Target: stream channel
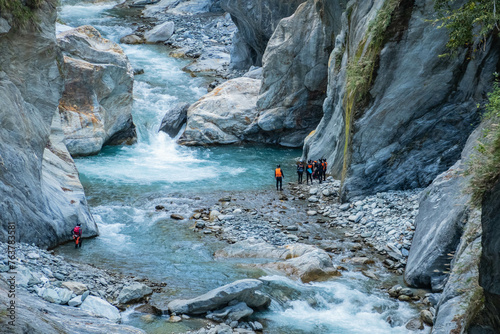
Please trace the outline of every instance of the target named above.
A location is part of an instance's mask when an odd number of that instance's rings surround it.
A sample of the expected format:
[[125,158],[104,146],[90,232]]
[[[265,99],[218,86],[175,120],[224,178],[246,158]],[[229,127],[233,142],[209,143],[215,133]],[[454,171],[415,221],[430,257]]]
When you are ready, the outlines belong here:
[[[348,272],[340,278],[320,283],[304,284],[282,276],[268,275],[264,271],[241,264],[260,260],[213,259],[213,253],[227,244],[210,235],[192,233],[192,221],[179,222],[170,219],[170,213],[154,211],[157,204],[168,206],[169,211],[188,216],[203,204],[203,198],[217,198],[230,191],[252,194],[265,191],[273,191],[273,167],[277,162],[284,166],[284,175],[294,175],[294,163],[301,154],[301,150],[256,146],[233,146],[204,148],[182,147],[164,133],[157,133],[164,113],[176,102],[194,102],[207,92],[206,87],[211,78],[194,77],[180,70],[190,62],[168,56],[169,50],[165,45],[121,45],[134,67],[144,69],[144,74],[135,77],[133,118],[138,130],[138,144],[124,147],[106,147],[99,155],[75,159],[91,210],[100,230],[100,236],[86,241],[81,249],[75,250],[71,244],[59,247],[57,253],[73,260],[92,264],[98,267],[167,283],[165,291],[174,298],[191,298],[238,279],[263,277],[286,298],[274,297],[269,311],[254,314],[255,319],[264,324],[266,333],[408,333],[404,324],[418,313],[408,304],[392,300],[377,288],[377,284],[357,272]],[[119,43],[119,38],[133,32],[132,24],[140,18],[124,15],[122,10],[112,8],[118,3],[82,3],[74,1],[63,3],[59,9],[59,20],[72,27],[88,24],[98,29],[104,37]],[[123,322],[143,329],[149,333],[180,333],[202,327],[202,321],[195,319],[170,324],[167,317],[156,317],[153,322],[142,321],[141,314],[131,309],[123,313]]]

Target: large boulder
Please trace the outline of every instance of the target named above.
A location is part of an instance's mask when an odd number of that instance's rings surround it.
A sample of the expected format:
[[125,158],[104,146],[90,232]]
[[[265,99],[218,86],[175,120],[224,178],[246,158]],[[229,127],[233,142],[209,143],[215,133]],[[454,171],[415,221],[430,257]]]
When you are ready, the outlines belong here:
[[173,300],[167,305],[170,312],[180,314],[190,314],[197,315],[220,309],[233,301],[245,302],[248,307],[259,309],[266,308],[270,305],[270,298],[258,291],[263,285],[262,281],[255,279],[244,279],[226,285],[213,290],[205,294],[195,298],[187,300]]
[[238,28],[235,38],[234,46],[231,54],[236,56],[232,56],[231,67],[239,69],[248,69],[251,65],[262,66],[262,58],[268,42],[281,19],[292,15],[296,9],[305,0],[258,0],[254,1],[240,0],[221,0],[220,4],[223,9],[231,14],[232,19]]
[[[472,59],[467,54],[467,50],[459,50],[457,57],[438,57],[447,52],[448,32],[444,29],[437,29],[432,20],[435,16],[433,0],[403,1],[394,9],[391,22],[382,36],[374,36],[373,23],[380,22],[377,18],[392,2],[380,0],[362,1],[351,1],[342,19],[343,27],[336,40],[335,48],[330,57],[327,97],[323,105],[324,116],[314,133],[305,140],[304,157],[325,157],[330,162],[329,169],[334,177],[344,177],[344,199],[359,195],[366,195],[393,189],[408,189],[428,186],[435,177],[452,166],[459,157],[467,138],[478,122],[479,116],[476,105],[482,101],[491,84],[499,57],[498,39],[492,38],[485,43]],[[376,55],[374,71],[361,78],[357,77],[374,51]],[[364,81],[366,76],[373,78],[368,88],[362,89],[357,80]],[[382,46],[378,49],[375,40],[382,38]]]
[[187,115],[187,111],[190,105],[189,103],[181,103],[183,102],[177,104],[167,111],[161,123],[159,130],[167,133],[170,137],[174,138],[178,134],[182,127],[186,123]]
[[480,284],[483,289],[485,298],[485,311],[486,317],[490,326],[494,332],[500,332],[500,214],[500,182],[497,181],[490,191],[485,194],[482,204],[482,228],[483,232],[482,241],[482,252],[480,260],[479,271]]
[[127,57],[121,48],[115,43],[103,38],[96,29],[90,26],[84,26],[62,32],[58,36],[58,42],[63,54],[63,62],[62,69],[65,80],[65,87],[59,106],[65,138],[66,147],[73,156],[95,154],[99,152],[103,145],[111,145],[130,144],[135,142],[136,136],[135,126],[132,121],[133,87],[133,69]]
[[451,254],[455,252],[462,238],[464,227],[467,221],[470,210],[469,200],[471,196],[465,191],[471,177],[464,175],[476,145],[478,137],[482,134],[484,126],[483,124],[471,134],[459,160],[447,171],[439,175],[422,193],[419,204],[419,210],[415,220],[416,228],[412,243],[404,276],[407,283],[412,287],[431,288],[435,291],[443,290],[443,282],[448,277],[449,267],[452,258]]
[[102,299],[94,296],[88,296],[79,307],[82,310],[86,311],[92,315],[99,317],[103,317],[109,319],[109,320],[117,323],[121,321],[121,316],[119,310],[114,306]]
[[8,241],[9,230],[15,227],[17,242],[34,243],[41,247],[53,247],[69,239],[71,229],[79,222],[83,225],[88,236],[97,235],[97,227],[90,214],[74,163],[64,145],[57,109],[63,86],[56,59],[58,55],[55,33],[56,9],[48,2],[42,2],[39,9],[33,9],[35,16],[32,27],[11,29],[6,33],[0,35],[0,67],[0,199],[0,240]]
[[61,284],[61,286],[65,288],[70,290],[77,295],[82,295],[86,290],[87,292],[88,288],[86,284],[78,282],[72,281],[66,281]]
[[120,292],[116,301],[121,304],[125,304],[141,300],[146,296],[149,295],[153,292],[151,288],[141,283],[134,283],[124,287]]
[[314,281],[324,281],[336,276],[340,276],[340,272],[339,272],[333,268],[332,261],[329,255],[323,250],[316,248],[301,255],[287,260],[283,262],[277,262],[266,265],[267,267],[279,270],[290,276],[299,278],[304,283],[308,283]]
[[53,223],[57,223],[55,230],[55,234],[65,241],[70,239],[72,230],[77,223],[81,224],[84,238],[93,237],[99,234],[98,228],[89,210],[83,187],[79,179],[79,174],[75,164],[71,156],[64,143],[65,137],[62,128],[62,122],[58,112],[56,111],[53,120],[49,145],[44,149],[42,172],[43,178],[42,189],[49,197],[52,205],[50,211],[55,218]]
[[241,142],[256,131],[256,127],[253,122],[256,116],[256,102],[261,82],[260,80],[242,77],[230,80],[217,87],[212,91],[204,96],[198,101],[189,107],[187,114],[187,123],[185,131],[178,140],[179,144],[192,145],[231,144]]
[[243,302],[235,302],[234,305],[230,305],[220,310],[217,310],[207,315],[207,318],[219,322],[223,322],[227,320],[230,322],[234,321],[238,321],[248,317],[255,312]]
[[174,22],[168,21],[163,23],[156,26],[150,30],[146,32],[145,32],[144,36],[147,42],[150,43],[164,42],[168,40],[173,35],[175,26]]
[[60,288],[54,288],[56,289],[48,288],[42,288],[38,291],[38,295],[45,300],[51,303],[59,304],[63,305],[68,304],[71,298],[72,294],[71,290]]
[[339,276],[341,274],[333,268],[331,257],[325,251],[314,246],[298,243],[289,245],[282,247],[274,246],[262,241],[254,240],[247,240],[238,242],[228,246],[223,249],[216,252],[215,256],[221,258],[262,258],[278,260],[283,260],[263,265],[267,268],[280,271],[290,276],[301,279],[305,283],[313,281],[323,281],[335,276]]
[[[451,263],[450,274],[436,308],[436,315],[434,319],[433,334],[440,334],[459,333],[461,329],[467,328],[471,321],[482,295],[481,289],[478,283],[478,265],[481,252],[481,216],[479,210],[474,210],[468,217],[464,231],[464,235],[461,240],[454,254],[454,258]],[[469,333],[475,333],[473,330]]]
[[435,292],[441,291],[443,287],[442,283],[447,277],[448,266],[452,258],[449,254],[455,251],[460,241],[469,210],[467,203],[470,198],[467,194],[463,193],[463,188],[466,183],[467,179],[462,176],[464,165],[458,162],[447,171],[439,175],[428,188],[423,191],[419,206],[419,211],[415,220],[416,231],[413,240],[405,272],[405,279],[408,285],[415,287],[430,288]]
[[309,0],[299,6],[293,15],[280,21],[267,45],[263,58],[263,81],[257,104],[259,115],[258,123],[261,129],[272,134],[276,142],[284,146],[298,147],[302,145],[305,138],[318,124],[323,114],[322,107],[326,94],[329,57],[334,45],[334,36],[340,31],[342,7],[340,1]]

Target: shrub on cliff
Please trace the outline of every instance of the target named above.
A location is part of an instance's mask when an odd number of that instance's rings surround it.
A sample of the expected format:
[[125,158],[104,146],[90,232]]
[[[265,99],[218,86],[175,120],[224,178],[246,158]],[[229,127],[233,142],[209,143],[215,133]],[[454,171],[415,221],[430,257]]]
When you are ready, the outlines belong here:
[[22,28],[26,27],[29,23],[35,21],[35,10],[41,7],[44,3],[49,2],[53,4],[57,1],[55,0],[0,0],[0,15],[5,16],[12,16],[12,24],[17,27]]
[[489,101],[486,107],[486,111],[484,118],[489,121],[487,127],[484,131],[484,135],[475,148],[477,152],[469,167],[468,173],[472,175],[469,188],[472,195],[473,204],[480,205],[483,198],[483,194],[491,188],[500,178],[500,128],[499,124],[500,118],[500,85],[498,81],[494,83],[494,88],[492,92],[488,94]]
[[460,6],[457,4],[457,0],[436,0],[435,7],[439,16],[436,21],[441,23],[440,27],[444,27],[449,30],[450,36],[447,46],[453,51],[462,46],[466,46],[478,48],[493,32],[498,33],[500,17],[497,13],[497,0],[469,0]]

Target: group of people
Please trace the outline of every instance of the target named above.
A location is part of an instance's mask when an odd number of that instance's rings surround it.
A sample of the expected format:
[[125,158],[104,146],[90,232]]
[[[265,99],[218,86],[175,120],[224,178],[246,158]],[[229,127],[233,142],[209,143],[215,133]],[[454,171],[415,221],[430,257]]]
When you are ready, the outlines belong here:
[[[328,164],[326,159],[322,158],[314,161],[312,160],[308,160],[306,165],[301,159],[297,164],[298,183],[301,184],[303,183],[303,175],[306,171],[306,183],[309,184],[309,179],[312,185],[313,183],[313,179],[317,179],[321,185],[322,181],[326,181],[326,172]],[[277,165],[275,172],[276,186],[276,190],[282,191],[282,181],[284,177],[284,174],[280,166],[281,165]]]
[[301,160],[297,165],[298,183],[301,184],[303,183],[303,176],[304,170],[306,173],[306,183],[309,184],[309,179],[312,185],[313,183],[313,179],[319,180],[320,185],[324,181],[326,181],[326,171],[328,165],[326,159],[322,158],[318,160],[308,160],[307,165]]

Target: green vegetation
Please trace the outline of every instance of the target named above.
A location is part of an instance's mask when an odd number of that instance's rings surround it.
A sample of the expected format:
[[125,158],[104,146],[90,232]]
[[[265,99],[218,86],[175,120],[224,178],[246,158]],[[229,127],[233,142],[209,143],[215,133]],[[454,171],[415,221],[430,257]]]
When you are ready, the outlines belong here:
[[464,46],[472,46],[477,42],[481,42],[476,47],[480,47],[480,44],[485,42],[488,37],[494,32],[499,33],[499,28],[500,18],[497,14],[497,0],[469,0],[461,6],[456,5],[457,0],[436,0],[435,7],[439,16],[435,22],[440,23],[439,28],[445,27],[449,30],[450,36],[447,46],[453,52],[458,48]]
[[29,0],[25,1],[19,0],[0,0],[0,13],[7,13],[11,14],[13,19],[12,22],[13,26],[20,28],[24,28],[26,27],[35,20],[35,15],[34,11],[42,6],[47,0]]
[[[500,17],[497,13],[497,5],[500,5],[500,1],[494,0],[469,0],[459,6],[456,0],[436,0],[435,7],[439,16],[435,22],[440,22],[439,28],[447,28],[450,36],[447,46],[452,53],[464,46],[473,52],[480,51],[481,47],[491,35],[500,33]],[[468,190],[471,194],[473,205],[480,206],[484,193],[490,189],[500,178],[500,128],[498,124],[500,120],[500,89],[498,75],[492,91],[488,96],[488,102],[486,106],[486,112],[482,119],[489,122],[482,138],[476,147],[476,153],[471,161],[467,174],[472,176]]]
[[[392,21],[393,13],[400,4],[401,0],[386,0],[374,19],[370,23],[364,38],[357,47],[355,54],[348,62],[346,76],[346,91],[343,103],[345,112],[345,139],[343,163],[342,176],[342,188],[344,182],[349,162],[349,157],[353,114],[366,98],[373,81],[373,76],[379,55],[384,43],[386,37],[385,33]],[[352,10],[350,7],[347,11]]]
[[500,86],[498,81],[496,81],[492,92],[488,94],[489,101],[486,107],[486,112],[483,119],[488,120],[489,125],[484,131],[483,137],[476,146],[476,153],[469,166],[467,173],[472,176],[469,186],[469,190],[472,197],[472,203],[477,206],[480,206],[484,193],[490,189],[500,178],[500,127],[498,123],[500,120]]

